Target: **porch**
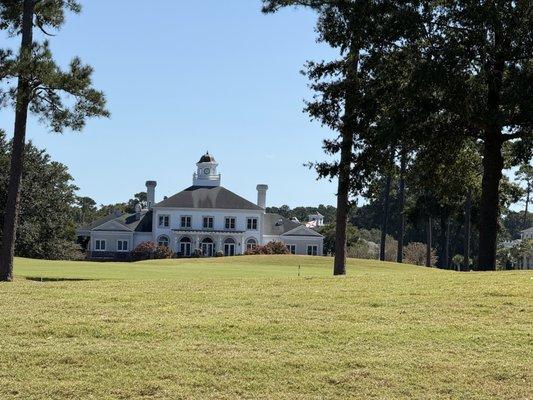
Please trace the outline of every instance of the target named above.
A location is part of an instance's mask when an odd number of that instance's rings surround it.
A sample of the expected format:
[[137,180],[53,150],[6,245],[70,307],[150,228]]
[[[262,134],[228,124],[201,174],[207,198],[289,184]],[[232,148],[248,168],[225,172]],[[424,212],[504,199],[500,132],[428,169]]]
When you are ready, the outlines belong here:
[[225,256],[232,256],[244,253],[246,249],[245,242],[245,231],[226,231],[204,230],[180,230],[172,230],[171,246],[172,250],[180,257],[188,257],[194,254],[196,250],[200,250],[203,256],[209,257],[214,256],[220,251]]

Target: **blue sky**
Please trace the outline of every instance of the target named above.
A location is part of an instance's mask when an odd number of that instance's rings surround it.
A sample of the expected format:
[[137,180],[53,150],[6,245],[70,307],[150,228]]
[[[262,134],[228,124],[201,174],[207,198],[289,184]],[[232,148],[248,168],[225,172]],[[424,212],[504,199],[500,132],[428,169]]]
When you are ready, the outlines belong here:
[[[215,0],[193,1],[159,0],[151,2],[117,0],[113,1],[82,1],[84,11],[79,15],[70,15],[65,26],[50,42],[56,58],[64,66],[74,55],[93,66],[95,86],[105,92],[112,115],[110,119],[90,120],[82,133],[66,132],[62,135],[50,133],[32,117],[27,135],[37,146],[47,149],[54,159],[68,165],[81,194],[94,198],[99,204],[124,201],[143,188],[147,179],[158,180],[157,197],[171,195],[191,184],[195,163],[207,149],[217,158],[224,186],[252,200],[256,198],[255,184],[265,183],[271,186],[266,199],[269,205],[304,205],[335,204],[335,183],[316,181],[316,174],[302,165],[307,161],[324,159],[320,141],[332,133],[302,113],[303,100],[311,97],[306,78],[298,74],[307,59],[333,58],[333,51],[315,42],[314,14],[302,9],[288,9],[273,15],[261,15],[259,0]],[[0,111],[0,127],[12,132],[13,113],[10,108]]]

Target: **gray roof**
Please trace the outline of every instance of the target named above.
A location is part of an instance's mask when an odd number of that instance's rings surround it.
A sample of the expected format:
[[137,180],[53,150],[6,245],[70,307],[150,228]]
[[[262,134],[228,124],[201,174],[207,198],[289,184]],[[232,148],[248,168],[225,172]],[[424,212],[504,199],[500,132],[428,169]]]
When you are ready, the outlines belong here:
[[117,221],[136,232],[152,232],[152,225],[153,211],[142,211],[140,217],[138,220],[135,218],[135,214],[130,214],[124,215],[116,220]]
[[290,219],[282,217],[281,215],[274,213],[266,213],[264,219],[264,235],[280,235],[302,225],[298,223],[290,220]]
[[212,209],[257,210],[262,210],[262,208],[238,195],[221,186],[214,187],[196,186],[192,186],[156,204],[155,207]]
[[264,219],[264,235],[270,235],[279,236],[284,234],[288,236],[323,236],[309,228],[305,227],[305,225],[291,220],[280,215],[275,213],[266,213]]
[[121,225],[127,230],[138,232],[152,232],[152,222],[153,212],[145,210],[141,212],[139,219],[136,219],[135,213],[129,214],[124,214],[120,216],[112,215],[102,218],[91,223],[89,227],[84,227],[79,229],[78,232],[86,230],[106,231],[107,230],[104,225],[112,221]]
[[78,228],[79,231],[89,231],[103,224],[112,220],[116,219],[122,215],[121,213],[116,213],[118,214],[110,214],[104,217],[98,219],[88,224],[83,225]]

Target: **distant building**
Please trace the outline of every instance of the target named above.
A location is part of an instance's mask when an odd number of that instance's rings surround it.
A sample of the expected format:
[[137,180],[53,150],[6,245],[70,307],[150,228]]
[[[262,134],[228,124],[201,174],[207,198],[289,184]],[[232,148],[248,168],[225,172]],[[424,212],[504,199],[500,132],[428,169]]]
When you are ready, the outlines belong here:
[[284,242],[291,253],[303,255],[323,255],[323,236],[302,224],[285,218],[278,214],[265,213],[268,185],[257,185],[257,203],[253,203],[221,186],[221,175],[217,173],[218,164],[212,155],[205,153],[196,165],[198,170],[193,174],[193,185],[157,203],[155,189],[158,184],[154,181],[146,181],[147,193],[147,209],[136,208],[135,213],[117,216],[111,215],[79,229],[78,236],[86,238],[88,244],[87,249],[90,258],[125,259],[138,244],[144,241],[152,241],[168,247],[179,256],[187,257],[192,255],[196,249],[200,249],[205,256],[212,256],[219,251],[228,256],[243,254],[248,249],[274,241]]
[[308,221],[305,225],[309,228],[314,229],[324,226],[324,216],[321,214],[317,212],[316,214],[310,214],[308,217]]

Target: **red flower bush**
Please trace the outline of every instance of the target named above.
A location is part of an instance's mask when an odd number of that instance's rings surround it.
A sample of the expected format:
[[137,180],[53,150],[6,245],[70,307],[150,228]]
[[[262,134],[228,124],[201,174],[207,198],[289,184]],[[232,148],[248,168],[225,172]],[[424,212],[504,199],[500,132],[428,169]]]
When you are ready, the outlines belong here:
[[245,253],[247,255],[262,255],[285,254],[290,254],[285,244],[277,241],[272,241],[274,242],[270,242],[263,246],[256,246],[252,249],[247,250]]

